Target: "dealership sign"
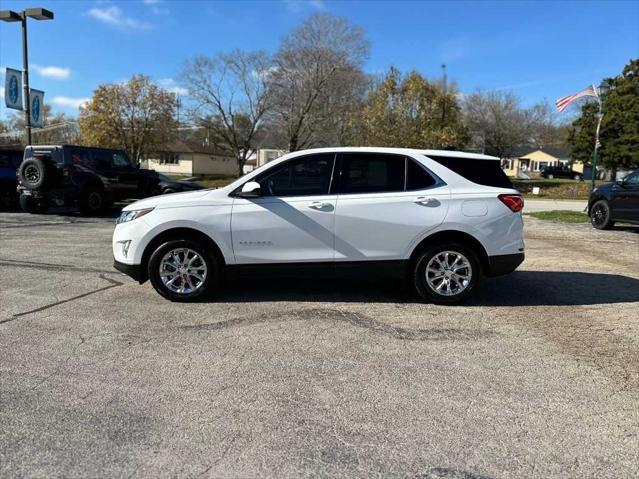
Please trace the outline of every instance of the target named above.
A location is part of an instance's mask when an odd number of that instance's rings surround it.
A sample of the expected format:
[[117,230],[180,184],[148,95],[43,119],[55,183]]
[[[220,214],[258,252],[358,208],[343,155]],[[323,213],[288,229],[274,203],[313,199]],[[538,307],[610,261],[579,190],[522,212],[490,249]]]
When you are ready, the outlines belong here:
[[22,83],[22,71],[10,68],[6,68],[5,81],[5,103],[7,108],[23,110],[22,91],[23,90]]
[[44,112],[44,101],[43,103],[44,92],[39,90],[30,89],[30,106],[31,126],[38,128],[43,128]]

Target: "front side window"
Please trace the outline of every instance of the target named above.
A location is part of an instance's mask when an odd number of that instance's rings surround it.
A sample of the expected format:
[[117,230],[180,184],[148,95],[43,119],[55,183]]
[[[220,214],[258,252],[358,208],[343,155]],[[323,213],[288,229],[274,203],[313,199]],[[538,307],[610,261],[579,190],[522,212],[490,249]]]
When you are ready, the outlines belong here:
[[91,169],[93,169],[97,158],[91,158],[90,151],[87,149],[75,148],[71,148],[70,153],[71,161],[74,165]]
[[639,187],[639,172],[635,172],[627,176],[624,180],[624,184],[629,186],[638,187]]
[[335,154],[322,154],[310,155],[289,161],[267,172],[256,180],[261,186],[263,196],[278,196],[276,197],[327,195],[329,191]]
[[340,155],[341,161],[341,173],[339,185],[339,194],[359,193],[397,192],[405,190],[405,156],[370,153],[348,153]]
[[113,165],[116,167],[128,167],[131,165],[130,164],[127,157],[121,153],[114,153],[113,156]]

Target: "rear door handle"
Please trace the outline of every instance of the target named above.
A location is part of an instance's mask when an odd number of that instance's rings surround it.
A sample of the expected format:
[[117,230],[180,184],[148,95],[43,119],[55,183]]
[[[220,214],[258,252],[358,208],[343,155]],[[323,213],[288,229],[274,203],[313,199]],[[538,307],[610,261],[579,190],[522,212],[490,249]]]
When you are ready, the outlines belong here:
[[420,204],[429,204],[437,202],[437,200],[436,199],[431,197],[419,196],[414,201],[415,203]]

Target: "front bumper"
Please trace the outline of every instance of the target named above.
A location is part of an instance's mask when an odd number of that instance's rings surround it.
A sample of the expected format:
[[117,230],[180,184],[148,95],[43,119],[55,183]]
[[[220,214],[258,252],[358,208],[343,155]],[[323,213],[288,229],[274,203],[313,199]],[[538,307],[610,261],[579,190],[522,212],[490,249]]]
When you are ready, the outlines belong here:
[[129,276],[140,283],[144,283],[148,279],[146,273],[142,269],[141,265],[129,264],[121,263],[114,259],[114,263],[113,265],[115,269]]
[[512,272],[525,260],[525,255],[522,251],[521,253],[502,255],[489,256],[488,259],[489,265],[489,269],[486,274],[488,276],[497,276],[507,274]]

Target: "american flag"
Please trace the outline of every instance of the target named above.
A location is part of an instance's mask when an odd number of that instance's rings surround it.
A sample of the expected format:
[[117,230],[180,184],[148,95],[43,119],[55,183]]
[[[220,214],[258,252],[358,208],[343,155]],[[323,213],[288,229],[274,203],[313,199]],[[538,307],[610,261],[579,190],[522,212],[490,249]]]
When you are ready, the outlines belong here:
[[555,105],[557,109],[562,113],[571,103],[580,98],[588,96],[593,96],[598,98],[597,88],[593,85],[592,85],[577,93],[572,94],[561,98],[555,101]]

